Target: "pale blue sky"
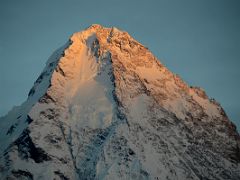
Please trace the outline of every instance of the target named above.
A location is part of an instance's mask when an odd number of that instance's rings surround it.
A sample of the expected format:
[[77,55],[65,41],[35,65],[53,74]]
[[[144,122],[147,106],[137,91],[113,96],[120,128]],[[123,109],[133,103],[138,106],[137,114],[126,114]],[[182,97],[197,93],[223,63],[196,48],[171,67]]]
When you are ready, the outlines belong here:
[[95,0],[90,1],[76,0],[43,0],[39,1],[35,0],[0,0],[0,108],[0,115],[4,115],[11,109],[13,105],[19,105],[27,98],[27,94],[36,79],[44,67],[46,61],[53,51],[65,43],[73,32],[80,31],[92,24],[96,23],[111,27],[114,26],[129,32],[132,36],[150,49],[171,71],[180,75],[189,84],[203,87],[209,96],[218,100],[222,105],[231,119],[240,127],[240,70],[240,1],[236,0],[143,0]]

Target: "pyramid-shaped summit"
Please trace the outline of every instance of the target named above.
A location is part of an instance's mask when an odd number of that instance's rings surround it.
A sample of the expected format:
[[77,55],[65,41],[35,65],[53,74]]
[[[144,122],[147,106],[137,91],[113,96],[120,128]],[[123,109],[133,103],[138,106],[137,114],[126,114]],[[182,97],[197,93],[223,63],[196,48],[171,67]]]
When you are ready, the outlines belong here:
[[190,87],[177,76],[171,72],[145,47],[134,39],[126,32],[113,28],[106,28],[99,25],[93,25],[83,31],[75,33],[65,45],[53,53],[47,62],[46,66],[29,93],[28,99],[20,106],[13,109],[5,116],[0,119],[0,179],[69,179],[73,180],[96,179],[161,179],[165,180],[208,179],[240,179],[240,139],[235,126],[228,118],[221,106],[215,100],[210,100],[201,88]]

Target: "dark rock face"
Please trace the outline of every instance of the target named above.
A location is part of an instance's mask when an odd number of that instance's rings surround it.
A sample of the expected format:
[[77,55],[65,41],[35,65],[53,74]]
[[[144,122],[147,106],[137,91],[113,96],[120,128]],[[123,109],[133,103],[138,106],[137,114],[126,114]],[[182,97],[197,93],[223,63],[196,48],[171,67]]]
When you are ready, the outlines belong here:
[[24,179],[33,180],[33,176],[30,172],[21,170],[16,170],[18,171],[12,171],[13,176],[18,179]]
[[29,135],[29,130],[25,130],[22,134],[14,143],[14,145],[16,145],[18,149],[19,156],[23,159],[29,160],[28,159],[30,158],[34,160],[36,164],[37,163],[41,163],[45,161],[50,161],[51,159],[51,157],[42,149],[36,146],[33,142],[30,136]]

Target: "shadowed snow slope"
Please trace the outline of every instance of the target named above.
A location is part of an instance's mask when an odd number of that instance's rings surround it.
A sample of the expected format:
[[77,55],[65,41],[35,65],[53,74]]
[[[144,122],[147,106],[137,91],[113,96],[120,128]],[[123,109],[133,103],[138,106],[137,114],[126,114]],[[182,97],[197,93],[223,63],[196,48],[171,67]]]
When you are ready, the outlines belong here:
[[219,103],[208,98],[204,90],[198,87],[190,87],[157,60],[148,49],[135,40],[126,32],[113,28],[106,28],[99,25],[93,25],[83,31],[73,34],[68,43],[54,53],[48,61],[45,68],[30,91],[28,98],[21,106],[13,108],[5,117],[0,118],[0,179],[110,179],[161,179],[165,180],[206,179],[240,179],[240,139],[235,126],[228,118]]

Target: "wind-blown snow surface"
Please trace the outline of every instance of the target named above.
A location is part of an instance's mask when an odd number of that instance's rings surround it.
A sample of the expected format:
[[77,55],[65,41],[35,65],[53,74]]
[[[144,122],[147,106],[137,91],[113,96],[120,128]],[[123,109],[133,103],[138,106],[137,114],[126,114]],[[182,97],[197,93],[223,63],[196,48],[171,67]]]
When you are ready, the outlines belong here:
[[165,67],[152,55],[150,51],[131,37],[127,33],[114,28],[105,28],[99,25],[93,25],[84,31],[75,33],[67,44],[54,53],[50,58],[43,72],[35,83],[29,94],[27,101],[20,106],[16,107],[5,116],[0,119],[0,179],[125,179],[240,179],[240,139],[235,126],[228,119],[220,105],[215,100],[209,100],[202,88],[190,87]]

